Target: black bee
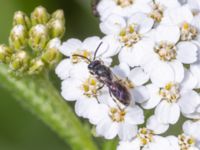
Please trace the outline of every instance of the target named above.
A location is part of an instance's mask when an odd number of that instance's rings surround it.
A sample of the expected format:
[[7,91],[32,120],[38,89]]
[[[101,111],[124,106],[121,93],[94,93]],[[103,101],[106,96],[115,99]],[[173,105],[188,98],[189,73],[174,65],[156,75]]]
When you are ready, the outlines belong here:
[[129,92],[126,86],[118,79],[116,77],[112,72],[109,67],[105,66],[102,61],[98,60],[94,60],[96,59],[96,55],[102,43],[102,41],[97,48],[95,52],[93,60],[88,59],[88,58],[81,55],[77,55],[75,54],[72,56],[76,56],[81,57],[88,60],[89,63],[88,68],[91,74],[95,76],[96,77],[98,81],[99,81],[104,85],[101,87],[102,89],[105,84],[108,87],[110,95],[114,97],[114,101],[118,101],[126,106],[128,106],[130,103],[131,97]]

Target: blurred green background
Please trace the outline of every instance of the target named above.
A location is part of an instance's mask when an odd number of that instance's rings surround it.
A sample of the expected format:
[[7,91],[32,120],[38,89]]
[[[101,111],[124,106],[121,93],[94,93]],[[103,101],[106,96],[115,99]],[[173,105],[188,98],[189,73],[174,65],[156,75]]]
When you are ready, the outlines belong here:
[[[66,144],[54,133],[44,124],[28,111],[23,109],[7,91],[3,89],[0,82],[0,150],[64,150],[69,150]],[[66,30],[65,37],[62,39],[65,40],[72,37],[83,39],[89,36],[100,35],[100,32],[98,26],[98,19],[93,16],[91,10],[90,3],[91,5],[91,0],[0,0],[0,43],[7,43],[7,39],[12,25],[12,18],[15,11],[20,10],[25,11],[28,15],[37,6],[41,5],[47,8],[50,13],[51,13],[57,9],[63,9],[65,13],[66,23]]]

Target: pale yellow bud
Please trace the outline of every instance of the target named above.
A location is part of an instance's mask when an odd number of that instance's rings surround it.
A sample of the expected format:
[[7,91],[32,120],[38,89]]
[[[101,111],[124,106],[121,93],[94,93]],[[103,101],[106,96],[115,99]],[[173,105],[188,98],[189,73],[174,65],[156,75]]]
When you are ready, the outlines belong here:
[[36,7],[34,11],[31,13],[31,17],[32,25],[41,24],[46,24],[48,21],[50,17],[49,13],[47,12],[46,8],[45,8],[41,6],[37,7]]

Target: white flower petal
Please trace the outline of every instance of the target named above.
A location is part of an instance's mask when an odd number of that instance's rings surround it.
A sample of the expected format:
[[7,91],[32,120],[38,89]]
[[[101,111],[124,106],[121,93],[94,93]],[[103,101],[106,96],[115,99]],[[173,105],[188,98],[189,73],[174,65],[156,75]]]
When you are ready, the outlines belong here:
[[179,41],[180,35],[180,31],[178,27],[174,26],[168,26],[160,25],[156,30],[156,41],[159,42],[165,41],[166,42],[170,42],[174,44],[177,43],[178,39]]
[[194,63],[196,64],[192,64],[190,67],[190,70],[195,78],[196,78],[198,82],[196,86],[196,88],[200,88],[200,63]]
[[120,125],[120,127],[118,135],[120,139],[120,140],[125,141],[131,140],[131,139],[137,135],[137,131],[138,129],[136,125],[128,124],[129,123],[124,123]]
[[155,134],[161,134],[167,131],[169,127],[169,124],[166,124],[160,123],[156,117],[157,116],[151,116],[147,121],[147,125],[146,125],[148,129],[152,130],[152,132],[153,130]]
[[155,110],[155,114],[158,119],[161,123],[168,124],[168,123],[171,124],[175,124],[178,120],[180,116],[180,110],[179,106],[175,103],[168,103],[168,102],[164,100],[165,101],[163,101],[159,104]]
[[112,139],[117,135],[119,130],[119,126],[118,123],[114,122],[113,122],[109,119],[103,119],[101,123],[97,125],[96,130],[97,134],[100,135],[104,136],[106,140],[107,139]]
[[200,103],[200,96],[195,91],[191,90],[185,90],[181,91],[181,96],[178,102],[180,106],[182,112],[186,114],[189,114],[194,112],[197,107]]
[[173,69],[172,68],[168,63],[160,61],[158,61],[158,62],[154,64],[154,68],[152,70],[150,74],[150,78],[152,82],[153,83],[157,86],[159,87],[163,87],[168,83],[172,81],[174,81],[175,76],[174,73]]
[[128,141],[124,142],[126,141],[120,141],[119,146],[118,145],[117,150],[140,150],[140,139],[136,138],[134,140],[130,142]]
[[195,122],[191,121],[186,121],[183,125],[183,129],[184,133],[185,133],[190,136],[194,137],[196,140],[200,140],[200,121],[193,121]]
[[60,52],[66,56],[70,56],[72,52],[80,48],[82,44],[82,42],[80,40],[76,39],[72,39],[74,38],[70,39],[63,43],[60,47]]
[[177,46],[178,50],[177,51],[177,59],[183,63],[188,64],[189,64],[193,63],[197,61],[197,46],[192,43],[188,42],[180,42]]
[[101,57],[111,57],[117,54],[121,49],[121,45],[117,38],[115,38],[117,37],[112,35],[108,35],[104,37],[103,37],[102,41],[103,43],[100,50],[101,52],[101,48],[102,49],[106,50],[102,53],[100,52],[97,56],[100,54],[103,56]]
[[173,69],[174,75],[174,82],[180,83],[183,79],[184,77],[184,66],[183,65],[180,61],[174,60],[168,63],[171,67]]
[[149,79],[149,75],[140,67],[135,67],[137,68],[132,69],[128,77],[133,83],[135,86],[140,86],[146,83]]
[[85,118],[91,118],[89,117],[92,113],[93,115],[93,110],[95,109],[93,109],[97,104],[97,102],[95,98],[90,98],[83,96],[78,99],[77,100],[75,106],[75,111],[77,115]]
[[99,37],[95,36],[91,37],[89,37],[84,40],[82,44],[82,47],[80,47],[84,50],[87,50],[92,52],[96,52],[95,51],[101,42],[101,39]]
[[180,6],[180,3],[176,0],[155,0],[155,2],[162,5],[167,8],[172,8],[173,7],[174,8]]
[[124,19],[120,16],[112,14],[112,15],[109,16],[105,21],[100,23],[100,28],[103,33],[108,35],[109,34],[119,34],[120,30],[126,26],[126,23]]
[[70,78],[68,79],[63,81],[62,84],[62,90],[61,95],[63,96],[65,100],[69,101],[73,101],[77,100],[81,95],[82,97],[82,92],[80,88],[79,90],[79,86],[81,85],[80,81],[79,81],[75,79],[70,79]]
[[135,102],[140,103],[140,104],[145,102],[146,101],[150,98],[150,95],[148,89],[144,86],[137,86],[139,87],[135,87],[132,91],[131,89],[131,93],[134,98]]
[[142,124],[144,121],[144,116],[143,111],[140,107],[136,106],[132,107],[129,107],[126,109],[127,113],[125,116],[125,122],[129,122],[128,123],[133,125]]
[[196,86],[198,82],[197,81],[197,80],[190,71],[185,69],[185,75],[183,80],[181,84],[181,88],[184,89],[194,89]]
[[172,25],[179,25],[183,23],[183,22],[187,22],[190,23],[193,19],[193,15],[192,13],[187,6],[181,6],[183,7],[178,7],[175,9],[170,9],[167,11],[166,12],[164,16],[162,24],[163,22],[163,24]]
[[61,61],[57,66],[55,70],[56,73],[58,77],[62,80],[63,80],[69,77],[70,75],[70,70],[71,70],[73,66],[70,61],[69,59],[65,59]]
[[150,99],[144,103],[142,105],[143,108],[147,109],[151,109],[158,105],[161,100],[161,97],[159,95],[159,88],[153,85],[153,84],[149,84],[146,86],[150,94]]

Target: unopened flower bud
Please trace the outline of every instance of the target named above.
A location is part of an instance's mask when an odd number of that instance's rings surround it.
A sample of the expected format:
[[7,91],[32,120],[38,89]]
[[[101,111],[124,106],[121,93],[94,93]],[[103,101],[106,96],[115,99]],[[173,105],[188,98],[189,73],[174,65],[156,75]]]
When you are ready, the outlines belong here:
[[40,25],[33,26],[29,32],[29,44],[32,49],[36,51],[42,51],[45,47],[49,39],[48,29],[45,25],[39,24]]
[[29,56],[25,51],[19,51],[17,52],[12,56],[10,64],[10,68],[13,70],[16,70],[22,72],[28,69],[30,57]]
[[9,39],[10,46],[16,50],[24,49],[27,45],[28,32],[27,32],[26,28],[22,25],[16,25],[16,27],[15,25],[11,31]]
[[51,67],[52,66],[56,64],[60,61],[62,55],[61,54],[59,51],[59,47],[61,42],[60,41],[58,38],[54,38],[56,39],[53,39],[48,43],[46,51],[43,53],[41,59],[42,57],[43,62],[46,62],[44,63]]
[[22,11],[19,11],[15,12],[13,19],[13,23],[14,27],[16,25],[22,25],[26,27],[28,30],[30,28],[31,24],[29,17],[23,12]]
[[41,72],[42,72],[42,71],[44,68],[44,64],[42,60],[40,59],[33,59],[30,64],[30,65],[29,69],[28,74],[32,75],[30,74],[37,74]]
[[63,10],[59,9],[60,10],[56,10],[52,15],[53,20],[54,19],[58,19],[64,22],[65,22],[65,19]]
[[65,29],[65,24],[63,23],[64,22],[58,19],[52,19],[48,24],[48,25],[50,32],[52,38],[59,37],[60,38],[64,35]]
[[33,12],[32,11],[31,17],[32,25],[41,24],[46,24],[48,21],[50,17],[49,13],[47,12],[46,8],[45,8],[41,6],[38,7],[37,6]]
[[0,45],[0,62],[7,63],[9,63],[10,60],[12,55],[12,51],[8,46],[4,45]]

